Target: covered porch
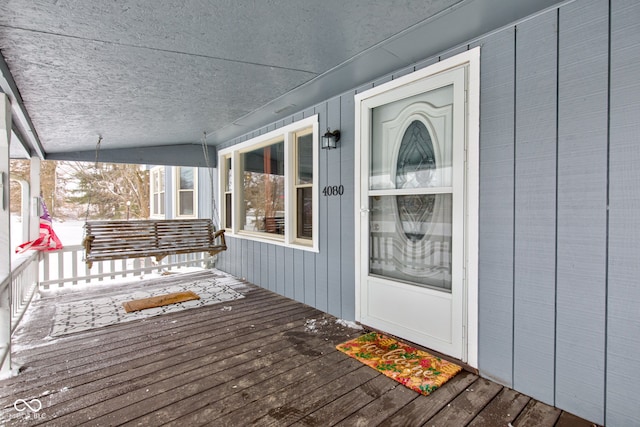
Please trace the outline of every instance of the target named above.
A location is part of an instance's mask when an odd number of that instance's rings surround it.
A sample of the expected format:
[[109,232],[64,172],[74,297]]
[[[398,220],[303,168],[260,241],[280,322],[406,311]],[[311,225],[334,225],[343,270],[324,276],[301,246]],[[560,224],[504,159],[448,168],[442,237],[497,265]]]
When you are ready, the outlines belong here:
[[[0,5],[0,371],[20,374],[2,381],[4,422],[27,422],[7,417],[18,398],[51,400],[45,418],[30,421],[112,425],[111,414],[126,422],[187,424],[194,413],[208,423],[343,424],[509,425],[581,424],[561,409],[606,426],[640,425],[636,393],[640,370],[640,286],[640,255],[639,178],[640,56],[632,54],[640,45],[640,3],[633,0],[409,0],[402,2],[314,0],[255,2],[199,1],[153,3],[147,0],[69,2],[14,0]],[[226,234],[229,250],[220,254],[215,267],[255,285],[242,284],[246,297],[223,311],[214,306],[57,338],[46,340],[52,309],[63,297],[45,289],[157,272],[158,266],[146,260],[134,265],[116,263],[86,270],[76,252],[69,275],[54,278],[51,268],[67,269],[67,263],[36,253],[12,265],[10,256],[17,243],[11,238],[10,159],[30,159],[31,172],[22,205],[25,234],[37,238],[41,162],[51,160],[96,162],[155,164],[166,209],[150,212],[165,219],[190,216],[215,219]],[[463,360],[479,372],[462,373],[427,399],[417,396],[336,353],[333,345],[357,332],[337,329],[328,315],[364,323]],[[375,300],[390,313],[404,315],[403,326],[435,326],[455,337],[455,352],[368,321],[362,310],[368,304],[371,258],[386,259],[368,248],[389,247],[385,254],[402,268],[426,261],[432,241],[440,253],[428,269],[451,273],[451,284],[428,302],[449,298],[451,310],[434,317],[448,321],[427,323],[423,303],[405,308],[403,291],[428,294],[399,274]],[[452,184],[406,188],[402,173],[385,188],[370,188],[378,134],[381,138],[386,170],[399,170],[405,132],[385,132],[411,111],[433,124],[451,104],[452,120],[430,139],[443,141],[455,161],[437,157],[425,134],[416,146],[428,154],[409,163],[453,171]],[[246,176],[261,169],[242,166],[249,153],[284,143],[283,175],[275,174],[284,184],[284,224],[277,200],[258,204],[242,194]],[[441,217],[430,214],[435,203],[396,216],[397,204],[380,204],[374,199],[414,195],[453,200]],[[382,244],[387,228],[409,241],[420,240],[425,245]],[[416,219],[435,225],[430,237],[403,227]],[[196,168],[201,179],[182,186],[178,168]],[[335,150],[320,145],[324,132],[341,135]],[[366,122],[386,110],[393,118],[370,128]],[[308,331],[305,323],[326,318],[325,330]],[[191,209],[180,210],[180,196],[192,197]],[[446,228],[459,231],[448,246]],[[154,414],[176,414],[157,421]]]
[[[316,425],[557,426],[587,426],[592,424],[465,370],[429,396],[420,395],[336,350],[335,345],[364,333],[338,322],[335,317],[239,279],[231,286],[245,297],[241,299],[99,328],[53,338],[49,336],[56,306],[64,302],[84,300],[197,279],[206,280],[227,275],[213,268],[190,273],[111,285],[104,283],[80,289],[72,286],[39,291],[13,335],[14,362],[20,366],[20,374],[0,382],[1,418],[6,425],[250,425]],[[19,412],[13,407],[18,398],[28,403],[37,398],[43,406],[37,413]]]

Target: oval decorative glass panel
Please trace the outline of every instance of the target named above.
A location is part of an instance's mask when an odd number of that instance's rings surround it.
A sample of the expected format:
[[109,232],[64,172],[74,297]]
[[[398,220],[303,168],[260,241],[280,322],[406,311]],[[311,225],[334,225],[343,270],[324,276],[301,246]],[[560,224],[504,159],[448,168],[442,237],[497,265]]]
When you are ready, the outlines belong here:
[[422,188],[427,187],[432,180],[436,165],[435,153],[431,136],[425,124],[418,120],[414,120],[407,128],[404,132],[398,152],[396,170],[396,188]]
[[[414,120],[405,131],[399,149],[396,168],[396,188],[426,188],[431,181],[436,167],[436,161],[432,139],[426,126],[420,120]],[[396,203],[403,232],[410,241],[417,242],[424,238],[426,231],[426,227],[431,221],[433,214],[435,202],[435,195],[409,195],[405,196],[396,196]]]

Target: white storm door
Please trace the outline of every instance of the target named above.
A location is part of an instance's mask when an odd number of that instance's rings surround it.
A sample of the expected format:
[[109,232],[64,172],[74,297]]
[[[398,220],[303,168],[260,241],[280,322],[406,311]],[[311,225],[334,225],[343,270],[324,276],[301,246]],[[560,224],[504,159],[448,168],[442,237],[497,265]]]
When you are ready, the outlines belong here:
[[358,264],[356,319],[363,324],[422,345],[456,358],[464,359],[464,319],[465,169],[465,67],[461,66],[368,96],[359,94],[356,122],[359,133],[360,155],[356,160],[360,183],[356,201],[359,211],[356,215]]

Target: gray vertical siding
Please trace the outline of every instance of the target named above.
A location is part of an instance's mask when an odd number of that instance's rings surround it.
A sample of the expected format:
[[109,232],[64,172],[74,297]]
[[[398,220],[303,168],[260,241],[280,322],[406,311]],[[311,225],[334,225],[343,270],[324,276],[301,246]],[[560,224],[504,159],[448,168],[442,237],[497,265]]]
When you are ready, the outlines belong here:
[[354,198],[354,94],[431,64],[466,49],[481,45],[479,276],[479,367],[481,374],[538,399],[596,422],[614,426],[640,425],[640,411],[636,390],[640,377],[640,201],[640,4],[636,0],[576,0],[398,71],[244,137],[225,143],[225,147],[316,113],[322,134],[329,127],[342,130],[340,149],[320,152],[320,186],[344,184],[343,197],[320,197],[319,254],[229,238],[229,250],[218,258],[218,267],[233,274],[244,274],[255,283],[345,319],[355,318],[354,216],[357,202]]
[[[319,253],[315,255],[315,271],[316,275],[315,300],[315,307],[323,311],[328,312],[328,300],[329,288],[336,285],[328,282],[329,256],[334,261],[334,254],[329,253],[329,235],[333,236],[333,229],[339,221],[339,215],[334,215],[338,212],[331,212],[336,218],[330,218],[329,207],[329,198],[320,195],[319,200],[319,228],[318,232],[319,240]],[[330,171],[335,172],[334,164],[335,150],[321,150],[319,154],[319,190],[328,185],[334,178],[330,175]],[[315,113],[319,115],[319,131],[322,135],[326,130],[328,125],[328,109],[329,107],[328,102],[316,106]]]
[[[263,269],[266,264],[267,270],[267,289],[276,292],[277,290],[277,267],[278,261],[276,257],[276,249],[277,249],[275,245],[263,244],[262,259]],[[244,254],[240,254],[239,259],[240,260],[242,256]]]
[[481,41],[480,109],[481,113],[480,154],[479,276],[479,363],[488,376],[508,386],[513,386],[513,329],[514,223],[514,67],[515,33],[513,28],[491,36]]
[[604,0],[592,0],[569,4],[560,10],[559,53],[558,146],[558,218],[556,357],[556,404],[574,413],[580,413],[590,420],[600,423],[604,422],[604,388],[592,384],[604,384],[606,283],[607,183],[607,90],[608,2]]
[[514,288],[513,359],[513,387],[550,404],[554,404],[555,342],[554,336],[555,328],[556,190],[557,48],[557,11],[553,10],[535,20],[525,22],[517,26],[516,37],[516,48],[515,163]]
[[[342,255],[341,246],[342,234],[341,236],[342,218],[335,221],[331,218],[332,213],[341,211],[341,201],[344,197],[324,197],[327,202],[327,225],[326,254],[331,254],[331,259],[327,258],[328,304],[328,313],[342,313],[342,305],[341,272],[342,266],[341,259]],[[326,186],[342,185],[342,174],[341,149],[323,150],[327,161]],[[341,120],[341,100],[339,96],[327,102],[327,126],[332,129],[342,129]],[[342,148],[344,142],[342,138],[338,143]],[[324,128],[320,127],[321,133]],[[353,217],[353,210],[350,215]]]
[[355,319],[355,273],[356,269],[354,245],[355,237],[355,224],[354,213],[349,217],[348,212],[354,212],[355,208],[354,191],[354,175],[353,170],[355,162],[354,128],[355,124],[354,109],[354,98],[355,92],[351,92],[340,97],[340,127],[341,131],[340,152],[340,165],[341,171],[340,182],[344,187],[344,196],[339,199],[341,212],[343,212],[340,225],[340,285],[340,310],[344,319]]
[[263,273],[261,257],[262,249],[262,242],[253,242],[253,271],[254,269],[252,283],[261,284],[263,283],[262,279]]
[[283,279],[285,284],[285,289],[284,294],[286,297],[294,299],[295,297],[295,269],[294,250],[290,248],[283,248],[283,260],[285,261],[284,270],[284,275]]
[[606,420],[609,425],[640,425],[640,411],[636,391],[640,366],[640,258],[638,253],[640,245],[640,167],[640,53],[640,3],[636,0],[612,1],[611,28],[610,148],[609,189],[609,230],[606,371]]
[[285,295],[287,294],[286,290],[287,286],[285,275],[285,248],[281,246],[274,246],[275,252],[276,265],[275,278],[275,291],[281,295]]

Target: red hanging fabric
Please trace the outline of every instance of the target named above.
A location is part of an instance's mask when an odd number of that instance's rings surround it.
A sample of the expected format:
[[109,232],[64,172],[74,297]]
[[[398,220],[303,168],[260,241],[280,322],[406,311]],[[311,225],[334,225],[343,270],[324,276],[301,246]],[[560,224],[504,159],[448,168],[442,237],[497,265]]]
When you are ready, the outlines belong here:
[[52,219],[45,204],[43,198],[40,199],[43,213],[40,217],[40,234],[38,238],[32,241],[24,243],[18,246],[15,251],[17,253],[22,253],[28,250],[50,251],[62,249],[63,245],[58,237],[55,233],[52,227]]

